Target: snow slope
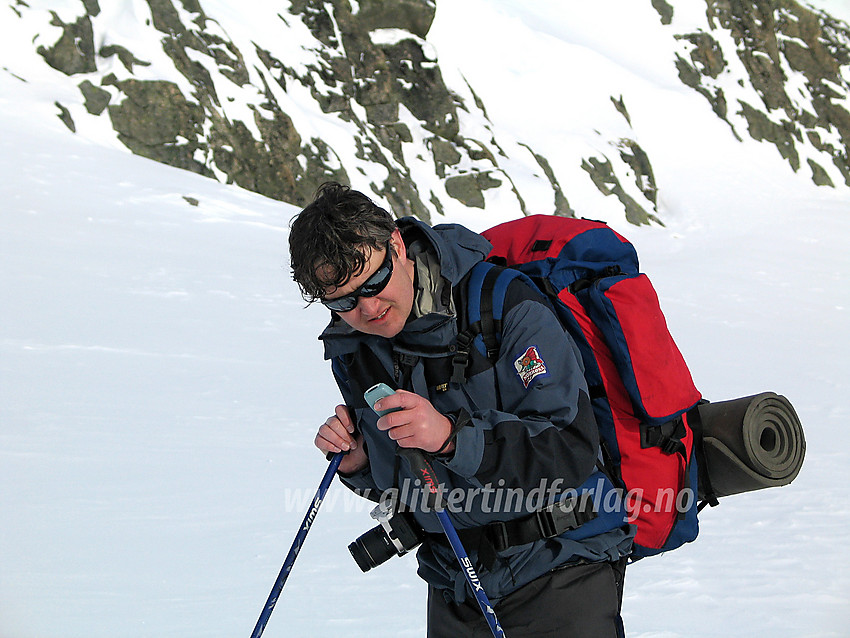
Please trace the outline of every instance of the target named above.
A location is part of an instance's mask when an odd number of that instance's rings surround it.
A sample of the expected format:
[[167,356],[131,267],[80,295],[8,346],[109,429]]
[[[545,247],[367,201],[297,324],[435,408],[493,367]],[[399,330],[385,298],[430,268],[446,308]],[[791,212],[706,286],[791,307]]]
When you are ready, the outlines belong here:
[[[288,274],[285,239],[293,207],[76,138],[57,120],[49,93],[0,71],[0,536],[0,638],[212,638],[249,635],[327,462],[312,447],[313,433],[338,399],[315,337],[326,319],[321,308],[305,309]],[[646,103],[628,106],[638,120],[662,190],[665,228],[633,228],[613,214],[610,222],[637,244],[644,268],[655,282],[673,332],[705,396],[718,401],[770,389],[790,397],[808,434],[808,460],[796,482],[786,488],[732,497],[704,515],[698,542],[630,568],[623,611],[629,637],[654,638],[768,635],[772,638],[848,636],[850,620],[847,532],[850,522],[846,491],[850,453],[850,392],[848,191],[813,187],[806,176],[793,174],[770,147],[733,141],[725,124],[700,117],[708,106],[669,79],[648,49],[645,58],[628,61],[635,82],[648,86]],[[590,33],[516,1],[441,3],[433,34],[443,64],[452,59],[482,95],[496,126],[512,127],[556,164],[571,161],[576,133],[555,108],[540,108],[566,96],[565,88],[543,83],[524,56],[569,47],[585,56]],[[361,575],[345,545],[371,526],[367,506],[334,485],[266,629],[266,636],[424,636],[424,589],[410,556]],[[479,55],[463,56],[456,25],[473,18],[479,27],[465,34]],[[518,61],[498,78],[490,70],[509,47]],[[606,210],[582,210],[582,196],[563,185],[578,214],[606,218]],[[683,144],[699,144],[705,153],[687,165],[678,159]],[[479,230],[491,224],[489,213],[454,219]],[[660,86],[667,98],[654,108],[649,93]],[[555,64],[556,56],[533,57],[539,66]],[[617,57],[614,31],[607,57]]]

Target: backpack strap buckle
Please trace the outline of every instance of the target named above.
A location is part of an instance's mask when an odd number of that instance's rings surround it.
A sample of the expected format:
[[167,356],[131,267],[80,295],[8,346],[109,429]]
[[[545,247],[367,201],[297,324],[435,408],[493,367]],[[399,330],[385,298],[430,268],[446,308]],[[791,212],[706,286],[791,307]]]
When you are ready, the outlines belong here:
[[550,538],[578,528],[597,517],[597,513],[594,508],[592,496],[587,491],[579,495],[551,505],[535,513],[540,530],[544,538]]
[[487,538],[492,544],[496,552],[502,552],[509,548],[511,544],[507,526],[504,522],[496,522],[487,526]]
[[452,371],[451,382],[462,384],[466,379],[466,370],[468,366],[470,358],[470,349],[474,336],[468,331],[464,331],[457,335],[455,347],[455,352],[452,358]]
[[[558,535],[558,531],[559,526],[556,521],[555,506],[549,506],[549,508],[535,512],[534,516],[542,538],[547,539]],[[573,519],[567,522],[564,530],[576,527]]]
[[686,431],[683,419],[679,416],[671,421],[658,426],[654,426],[640,423],[640,444],[642,449],[653,447],[659,448],[664,454],[669,455],[680,453],[685,457],[685,447],[682,440],[686,435]]
[[594,508],[592,495],[586,492],[576,497],[572,497],[550,505],[523,518],[504,522],[491,523],[486,526],[486,536],[498,553],[510,547],[527,543],[556,537],[568,531],[577,529],[586,523],[596,518],[598,514]]

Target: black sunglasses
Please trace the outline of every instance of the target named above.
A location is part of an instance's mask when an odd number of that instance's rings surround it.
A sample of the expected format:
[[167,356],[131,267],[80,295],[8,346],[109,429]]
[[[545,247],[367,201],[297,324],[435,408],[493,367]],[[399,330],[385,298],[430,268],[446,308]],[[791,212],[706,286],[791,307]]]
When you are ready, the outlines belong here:
[[360,297],[373,297],[380,293],[387,285],[391,278],[393,270],[393,254],[388,241],[386,248],[386,256],[380,267],[356,290],[346,295],[332,299],[321,299],[321,303],[326,307],[335,312],[349,312],[357,306]]

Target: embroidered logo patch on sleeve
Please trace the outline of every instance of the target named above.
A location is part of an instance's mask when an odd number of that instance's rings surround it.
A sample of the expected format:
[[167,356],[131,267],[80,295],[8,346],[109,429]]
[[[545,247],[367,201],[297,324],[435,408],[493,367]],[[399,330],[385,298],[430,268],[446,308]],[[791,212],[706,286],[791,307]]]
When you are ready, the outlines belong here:
[[527,389],[532,381],[537,377],[543,375],[548,375],[548,371],[545,363],[540,356],[536,346],[531,346],[519,357],[515,360],[514,365],[518,375]]

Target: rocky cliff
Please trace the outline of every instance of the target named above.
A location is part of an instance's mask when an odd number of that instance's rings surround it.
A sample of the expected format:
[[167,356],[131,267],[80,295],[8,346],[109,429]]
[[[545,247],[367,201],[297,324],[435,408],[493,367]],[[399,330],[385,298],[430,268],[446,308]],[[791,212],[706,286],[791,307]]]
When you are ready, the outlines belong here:
[[[850,185],[850,163],[847,156],[850,139],[850,115],[847,101],[850,76],[850,30],[847,25],[823,13],[790,0],[707,0],[706,29],[676,35],[682,45],[675,59],[681,80],[704,96],[718,116],[727,122],[736,136],[748,136],[773,145],[794,170],[808,169],[814,182],[821,185]],[[673,7],[658,6],[664,20],[676,19]]]
[[[436,51],[427,39],[436,11],[435,0],[296,0],[246,4],[250,17],[240,16],[239,9],[209,0],[142,0],[127,2],[13,0],[4,16],[31,36],[33,51],[55,71],[55,85],[74,88],[57,92],[56,112],[70,130],[86,136],[111,136],[134,153],[295,204],[304,204],[323,180],[340,180],[369,188],[399,215],[413,214],[427,221],[451,209],[486,209],[497,201],[502,218],[534,213],[573,215],[569,197],[547,159],[526,143],[495,129],[474,89],[457,73],[447,82]],[[638,0],[655,10],[669,40],[671,66],[684,84],[701,94],[739,140],[746,136],[774,145],[795,171],[807,168],[816,184],[839,186],[850,185],[848,93],[850,34],[845,24],[790,0],[706,0],[704,22],[679,23],[676,1]],[[599,132],[608,151],[586,154],[574,169],[604,197],[615,196],[627,220],[636,224],[664,221],[658,215],[658,190],[650,158],[631,127],[627,94],[611,87],[611,103],[634,135]]]
[[[400,215],[412,214],[427,220],[450,202],[483,209],[490,194],[525,214],[524,199],[504,164],[514,164],[539,176],[540,187],[550,191],[550,213],[572,213],[545,159],[518,143],[499,139],[470,87],[447,87],[432,47],[424,40],[436,12],[433,0],[363,0],[353,6],[346,0],[281,2],[277,13],[256,15],[259,28],[247,38],[230,36],[216,16],[206,12],[202,0],[149,0],[129,16],[95,0],[77,3],[68,3],[63,13],[19,1],[12,7],[19,18],[49,19],[50,28],[39,28],[33,39],[38,52],[51,67],[78,82],[79,103],[57,103],[62,119],[74,131],[82,118],[107,118],[118,139],[134,153],[243,187],[293,204],[304,204],[323,180],[364,181]],[[119,21],[132,23],[119,29]]]

